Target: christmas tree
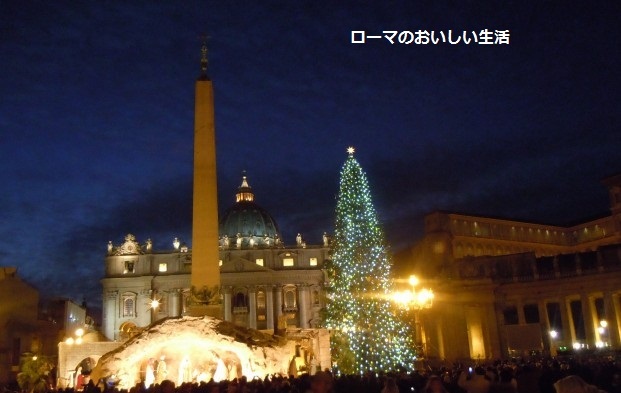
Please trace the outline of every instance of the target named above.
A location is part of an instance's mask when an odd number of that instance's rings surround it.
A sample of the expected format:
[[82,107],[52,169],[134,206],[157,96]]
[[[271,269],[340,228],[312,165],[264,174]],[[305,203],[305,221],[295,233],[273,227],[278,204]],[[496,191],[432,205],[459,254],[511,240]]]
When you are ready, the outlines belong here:
[[366,175],[353,155],[354,149],[348,148],[349,155],[341,171],[340,188],[337,200],[335,231],[332,246],[332,260],[327,267],[329,281],[327,288],[326,326],[333,330],[331,348],[338,370],[344,373],[363,373],[369,371],[387,371],[402,367],[410,368],[415,358],[411,348],[409,328],[394,316],[390,301],[391,288],[390,273],[391,262],[387,252],[383,234],[373,205]]

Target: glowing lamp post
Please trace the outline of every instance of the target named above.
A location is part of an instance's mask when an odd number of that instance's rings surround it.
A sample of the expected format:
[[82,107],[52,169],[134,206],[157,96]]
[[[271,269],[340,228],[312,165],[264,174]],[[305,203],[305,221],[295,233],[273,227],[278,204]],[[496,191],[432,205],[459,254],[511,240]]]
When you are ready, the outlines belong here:
[[83,328],[79,328],[77,329],[76,329],[73,335],[73,336],[68,337],[64,340],[67,345],[71,345],[75,344],[78,345],[82,344],[85,331]]
[[146,305],[150,309],[151,313],[151,321],[154,322],[159,318],[157,318],[160,307],[162,307],[162,299],[157,293],[154,289],[151,295],[151,299],[147,301]]
[[412,310],[414,315],[415,333],[415,345],[420,358],[424,353],[424,346],[422,340],[422,328],[420,318],[420,314],[421,310],[431,308],[433,302],[434,294],[431,289],[426,288],[416,289],[420,282],[420,280],[415,275],[410,276],[408,281],[411,287],[410,289],[400,292],[396,292],[393,296],[395,302],[403,309],[407,311]]

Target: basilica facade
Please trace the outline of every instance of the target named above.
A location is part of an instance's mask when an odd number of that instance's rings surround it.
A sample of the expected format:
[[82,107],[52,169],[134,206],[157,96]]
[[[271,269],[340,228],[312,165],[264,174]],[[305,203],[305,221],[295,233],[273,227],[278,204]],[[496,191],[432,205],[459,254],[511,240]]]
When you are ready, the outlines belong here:
[[[319,246],[307,244],[299,233],[294,245],[286,245],[272,216],[254,201],[255,195],[244,175],[233,204],[219,219],[219,257],[221,288],[220,292],[224,319],[241,326],[262,330],[283,331],[288,328],[312,328],[320,326],[320,311],[324,305],[322,294],[324,279],[322,268],[325,260],[329,258],[329,239],[325,233]],[[154,250],[150,238],[140,242],[133,234],[127,234],[123,243],[116,245],[110,242],[105,260],[105,275],[103,279],[103,333],[109,340],[124,340],[159,319],[189,315],[193,294],[191,284],[192,250],[175,238],[171,250]]]

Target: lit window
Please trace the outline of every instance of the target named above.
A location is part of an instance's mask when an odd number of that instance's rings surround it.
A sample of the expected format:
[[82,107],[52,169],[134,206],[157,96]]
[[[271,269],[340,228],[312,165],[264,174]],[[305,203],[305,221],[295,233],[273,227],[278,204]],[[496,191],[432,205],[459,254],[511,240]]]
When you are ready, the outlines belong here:
[[159,263],[159,267],[158,271],[161,272],[167,272],[167,263]]
[[124,309],[123,314],[125,317],[132,316],[133,316],[134,304],[134,302],[132,298],[126,298],[124,304]]
[[222,266],[223,262],[222,260],[219,260],[219,266]]
[[259,291],[256,296],[257,310],[258,308],[260,312],[264,312],[264,311],[266,307],[266,297],[264,292],[263,291]]
[[134,273],[135,271],[135,265],[134,261],[125,261],[125,268],[123,273],[125,274],[130,273]]
[[264,266],[264,260],[261,258],[257,258],[255,261],[257,265],[262,266]]
[[283,261],[283,266],[288,267],[294,266],[294,259],[292,258],[284,258]]
[[136,294],[132,293],[124,293],[122,297],[122,316],[125,317],[134,317],[135,315],[135,308]]
[[310,266],[317,266],[317,258],[313,257],[311,257],[310,260]]

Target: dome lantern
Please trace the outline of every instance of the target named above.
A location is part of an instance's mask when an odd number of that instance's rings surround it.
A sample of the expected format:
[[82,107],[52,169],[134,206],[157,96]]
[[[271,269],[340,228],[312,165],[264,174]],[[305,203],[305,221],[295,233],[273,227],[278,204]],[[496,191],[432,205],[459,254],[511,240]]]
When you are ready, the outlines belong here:
[[247,178],[244,174],[242,177],[242,182],[240,186],[238,187],[238,191],[236,195],[236,202],[253,202],[254,200],[254,195],[252,191],[252,189],[249,185],[247,181]]

